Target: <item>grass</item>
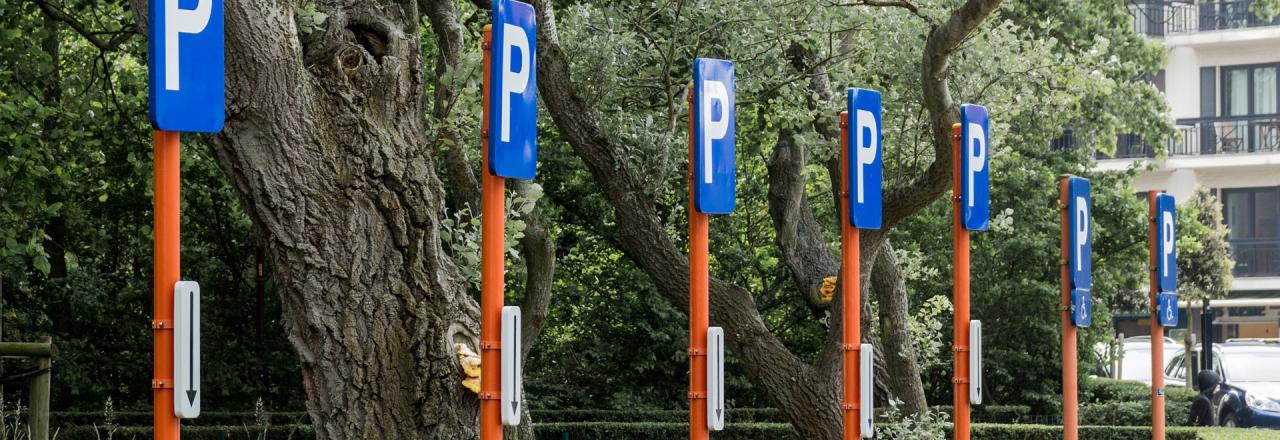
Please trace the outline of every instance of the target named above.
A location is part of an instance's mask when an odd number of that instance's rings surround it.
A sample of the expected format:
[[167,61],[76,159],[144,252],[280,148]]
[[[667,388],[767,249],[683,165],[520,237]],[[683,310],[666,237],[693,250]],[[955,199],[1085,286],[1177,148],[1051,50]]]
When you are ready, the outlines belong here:
[[1259,429],[1227,428],[1204,428],[1199,431],[1204,439],[1209,440],[1253,440],[1280,439],[1280,431]]

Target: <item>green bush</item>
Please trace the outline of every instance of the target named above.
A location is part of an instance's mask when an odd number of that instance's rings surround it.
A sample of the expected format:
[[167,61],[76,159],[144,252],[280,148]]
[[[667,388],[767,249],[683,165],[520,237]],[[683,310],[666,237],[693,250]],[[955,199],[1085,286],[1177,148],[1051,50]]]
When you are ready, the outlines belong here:
[[[152,438],[152,426],[123,426],[111,431],[102,427],[86,426],[75,426],[58,429],[56,439],[61,440],[98,440],[110,437],[114,440],[148,440]],[[181,430],[182,440],[217,440],[258,439],[264,430],[241,426],[184,426]],[[267,427],[264,438],[286,440],[293,439],[302,440],[315,438],[314,430],[308,425],[282,425]]]
[[[685,423],[689,418],[687,410],[612,410],[583,409],[579,410],[530,410],[530,416],[535,423],[584,422],[640,422]],[[737,423],[785,423],[789,422],[780,410],[772,408],[741,408],[739,409],[728,409],[726,413],[726,421]]]
[[[971,421],[981,423],[996,423],[1000,424],[1019,423],[1027,423],[1030,416],[1031,407],[1024,405],[978,405],[976,406],[971,406]],[[952,406],[948,405],[930,406],[931,411],[945,414],[949,417],[955,414]]]
[[[202,411],[200,418],[183,421],[184,425],[199,426],[254,426],[258,424],[255,412]],[[50,414],[50,426],[103,426],[108,424],[107,415],[102,411],[55,411]],[[120,426],[146,426],[153,423],[151,411],[117,411],[110,413],[111,423]],[[307,424],[311,421],[305,412],[263,412],[268,424],[290,425],[295,424]]]
[[[1054,425],[1012,425],[974,424],[971,431],[973,440],[1057,440],[1062,438],[1062,427]],[[1124,440],[1147,439],[1151,438],[1151,431],[1150,427],[1130,426],[1081,426],[1079,432],[1079,438],[1093,440]],[[1200,438],[1194,430],[1186,428],[1171,428],[1166,431],[1166,440],[1196,440]]]

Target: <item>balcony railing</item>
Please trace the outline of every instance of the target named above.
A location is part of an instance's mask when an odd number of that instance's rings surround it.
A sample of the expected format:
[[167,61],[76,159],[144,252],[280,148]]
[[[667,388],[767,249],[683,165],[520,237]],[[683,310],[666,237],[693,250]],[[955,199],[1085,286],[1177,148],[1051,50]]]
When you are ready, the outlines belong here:
[[1248,153],[1263,153],[1280,151],[1280,116],[1271,115],[1267,116],[1249,116],[1183,119],[1178,121],[1179,135],[1170,141],[1169,154],[1173,156]]
[[1256,0],[1221,0],[1217,1],[1175,0],[1141,0],[1130,4],[1130,11],[1134,19],[1135,31],[1152,36],[1160,36],[1183,33],[1280,25],[1280,16],[1268,18],[1259,18],[1251,7]]
[[[1252,153],[1269,153],[1280,152],[1280,115],[1182,119],[1177,121],[1178,134],[1166,143],[1165,153],[1170,156],[1191,156]],[[1156,150],[1139,136],[1131,134],[1117,135],[1115,152],[1111,155],[1095,154],[1096,159],[1122,159],[1155,158]],[[1067,129],[1060,137],[1051,142],[1050,148],[1058,150],[1083,147],[1091,143]]]
[[1280,238],[1270,240],[1231,240],[1230,244],[1236,265],[1233,272],[1236,277],[1251,277],[1280,276]]

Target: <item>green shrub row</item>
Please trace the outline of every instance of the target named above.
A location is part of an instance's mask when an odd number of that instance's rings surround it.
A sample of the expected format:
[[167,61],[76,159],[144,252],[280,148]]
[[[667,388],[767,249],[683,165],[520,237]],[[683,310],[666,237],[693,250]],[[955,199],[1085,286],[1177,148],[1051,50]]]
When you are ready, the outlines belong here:
[[[538,440],[619,440],[638,439],[643,440],[681,438],[687,435],[688,423],[634,422],[579,422],[535,423],[534,428]],[[973,440],[1061,440],[1061,426],[1047,425],[974,424],[971,431]],[[727,423],[724,431],[716,433],[716,440],[799,440],[799,435],[786,423]],[[56,437],[61,440],[98,440],[104,438],[119,440],[145,440],[151,438],[152,427],[118,427],[114,431],[88,426],[80,426],[59,430]],[[257,439],[263,432],[242,426],[194,426],[182,428],[182,439],[187,440],[216,440]],[[1125,440],[1150,438],[1150,427],[1081,426],[1079,437],[1092,440]],[[280,425],[267,428],[265,438],[285,440],[314,438],[314,431],[308,425]],[[1199,440],[1199,435],[1191,428],[1171,428],[1166,432],[1168,440]]]
[[[1081,403],[1130,402],[1134,401],[1149,400],[1151,392],[1150,386],[1140,382],[1101,378],[1086,378],[1081,384],[1079,391],[1079,399]],[[1189,388],[1177,387],[1166,387],[1166,401],[1171,402],[1185,401],[1190,402],[1196,398],[1197,392]]]
[[[971,407],[971,421],[975,423],[990,423],[999,424],[1028,423],[1030,415],[1030,407],[1023,405],[979,405]],[[953,406],[948,405],[942,405],[938,406],[931,406],[929,411],[946,414],[949,417],[954,414]]]
[[[109,438],[113,440],[151,440],[153,428],[149,426],[124,426],[109,430],[102,427],[86,426],[76,426],[57,430],[57,440],[97,440]],[[261,437],[265,430],[242,426],[184,426],[181,430],[182,440],[220,440],[257,439]],[[316,438],[311,425],[282,425],[268,427],[265,431],[265,438],[276,440],[308,440]]]
[[[199,418],[184,421],[184,425],[203,426],[227,426],[258,425],[257,416],[254,412],[234,412],[202,411]],[[90,426],[95,425],[102,426],[108,424],[107,415],[102,412],[59,411],[50,413],[50,420],[51,426]],[[152,413],[148,411],[117,411],[110,414],[113,424],[120,426],[145,426],[153,423]],[[310,420],[307,414],[303,412],[267,412],[262,414],[269,425],[309,424]]]
[[[579,410],[530,410],[530,416],[535,423],[594,422],[606,421],[611,422],[646,422],[675,423],[688,422],[688,410],[615,410],[581,409]],[[780,410],[773,408],[744,408],[734,409],[726,409],[726,420],[736,423],[785,423],[789,422]]]
[[[533,425],[538,440],[610,440],[683,438],[688,432],[688,425],[683,423],[634,422],[626,423],[599,422],[583,422],[579,423],[540,423]],[[1058,440],[1062,438],[1062,426],[1044,425],[1026,425],[976,424],[971,427],[972,440]],[[801,437],[787,424],[769,423],[727,423],[724,431],[714,434],[717,440],[797,440]],[[1080,438],[1095,440],[1122,440],[1145,439],[1151,437],[1150,428],[1135,426],[1122,427],[1102,426],[1081,426]],[[1171,428],[1166,433],[1166,440],[1199,440],[1199,436],[1194,430],[1187,428]],[[952,434],[948,428],[948,439]]]

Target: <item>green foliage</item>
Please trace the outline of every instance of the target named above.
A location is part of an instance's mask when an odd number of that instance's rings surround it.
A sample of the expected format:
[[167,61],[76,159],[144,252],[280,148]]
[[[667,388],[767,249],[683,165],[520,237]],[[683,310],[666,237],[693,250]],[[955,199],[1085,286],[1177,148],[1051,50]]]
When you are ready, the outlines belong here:
[[[565,423],[538,423],[533,426],[537,439],[558,440],[565,438],[577,440],[655,439],[673,439],[687,436],[689,431],[688,421],[680,423],[638,422],[587,422]],[[745,440],[781,440],[800,439],[789,424],[769,423],[726,423],[724,430],[714,434],[716,439]]]
[[1189,200],[1179,206],[1178,251],[1177,259],[1179,296],[1183,299],[1192,301],[1204,298],[1216,299],[1223,298],[1228,294],[1235,265],[1227,238],[1229,231],[1223,219],[1223,207],[1207,189],[1199,187]]

